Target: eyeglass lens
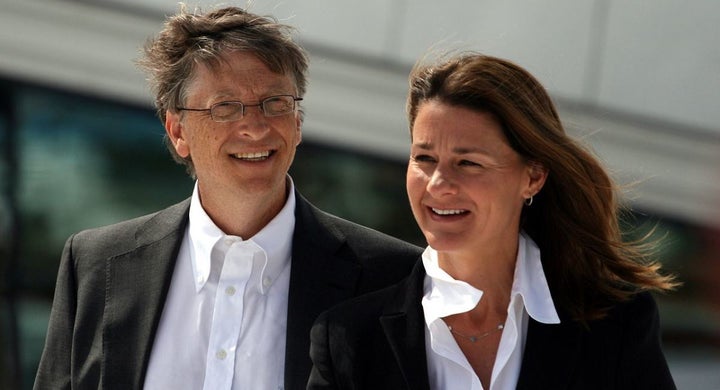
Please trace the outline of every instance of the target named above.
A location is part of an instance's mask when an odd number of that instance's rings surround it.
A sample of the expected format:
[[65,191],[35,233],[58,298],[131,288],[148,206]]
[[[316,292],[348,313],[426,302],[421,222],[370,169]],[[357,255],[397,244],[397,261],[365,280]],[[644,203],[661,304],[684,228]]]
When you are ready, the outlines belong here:
[[275,96],[264,99],[260,104],[251,105],[238,102],[222,102],[215,105],[211,108],[211,115],[214,121],[228,121],[237,120],[243,117],[245,108],[249,107],[260,106],[263,114],[267,117],[277,116],[287,114],[293,111],[295,107],[295,101],[294,96],[284,95],[282,96]]

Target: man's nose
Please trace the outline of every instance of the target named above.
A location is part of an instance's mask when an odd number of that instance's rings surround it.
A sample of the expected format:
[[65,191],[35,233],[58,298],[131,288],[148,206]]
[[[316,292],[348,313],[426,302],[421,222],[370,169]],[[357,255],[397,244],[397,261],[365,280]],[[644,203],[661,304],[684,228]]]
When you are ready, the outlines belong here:
[[237,122],[240,128],[242,135],[254,139],[261,139],[269,130],[269,126],[268,121],[260,105],[245,105],[243,108],[243,116],[240,121]]

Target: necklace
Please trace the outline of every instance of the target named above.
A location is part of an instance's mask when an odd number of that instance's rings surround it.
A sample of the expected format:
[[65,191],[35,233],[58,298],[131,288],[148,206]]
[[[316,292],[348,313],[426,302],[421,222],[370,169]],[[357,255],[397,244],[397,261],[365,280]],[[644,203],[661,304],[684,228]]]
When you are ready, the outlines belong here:
[[499,323],[496,327],[486,332],[479,335],[466,335],[459,332],[453,329],[453,327],[448,325],[450,332],[461,337],[469,340],[470,342],[475,343],[480,340],[497,331],[503,331],[504,327],[503,323]]

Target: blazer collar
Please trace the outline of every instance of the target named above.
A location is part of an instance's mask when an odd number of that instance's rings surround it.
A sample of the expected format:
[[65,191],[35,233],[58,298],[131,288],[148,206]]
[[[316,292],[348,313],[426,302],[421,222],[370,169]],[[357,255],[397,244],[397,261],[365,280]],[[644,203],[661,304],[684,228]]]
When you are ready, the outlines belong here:
[[187,225],[190,200],[188,199],[157,213],[136,229],[134,250],[106,259],[106,303],[103,315],[103,352],[105,357],[103,371],[103,388],[137,388],[142,387],[154,338],[172,277],[177,254]]
[[425,270],[422,262],[418,261],[408,278],[398,284],[395,290],[397,294],[390,298],[380,319],[381,324],[394,355],[400,367],[403,376],[407,384],[407,388],[414,389],[429,389],[429,378],[427,368],[425,340],[425,325],[421,301],[423,294],[423,287],[425,275]]
[[[105,357],[103,371],[105,388],[140,388],[144,381],[152,345],[171,281],[177,256],[187,226],[190,199],[157,213],[136,229],[134,248],[126,253],[107,259],[106,303],[103,324],[103,349]],[[314,320],[324,309],[353,296],[358,281],[360,268],[357,264],[343,260],[341,256],[346,239],[341,230],[337,228],[333,218],[313,206],[296,191],[295,226],[293,237],[287,332],[285,382],[285,389],[304,389],[312,364],[308,355],[310,329]]]

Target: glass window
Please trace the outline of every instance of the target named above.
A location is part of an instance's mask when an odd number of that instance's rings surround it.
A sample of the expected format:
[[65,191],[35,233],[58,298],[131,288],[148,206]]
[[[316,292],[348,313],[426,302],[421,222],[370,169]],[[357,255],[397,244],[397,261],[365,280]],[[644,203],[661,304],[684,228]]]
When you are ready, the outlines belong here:
[[31,387],[44,339],[59,259],[65,240],[74,232],[135,217],[164,207],[187,197],[192,188],[192,182],[185,173],[184,168],[175,164],[163,145],[164,129],[152,110],[20,84],[12,84],[12,100],[5,104],[4,118],[14,117],[12,126],[3,126],[2,140],[12,140],[16,163],[2,159],[3,184],[6,177],[17,177],[14,188],[3,191],[3,206],[10,193],[17,199],[12,208],[18,214],[17,252],[2,264],[11,271],[8,275],[7,289],[17,311],[2,318],[12,318],[17,328],[23,388]]

